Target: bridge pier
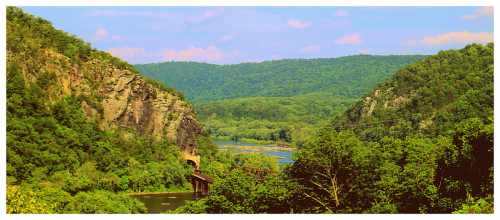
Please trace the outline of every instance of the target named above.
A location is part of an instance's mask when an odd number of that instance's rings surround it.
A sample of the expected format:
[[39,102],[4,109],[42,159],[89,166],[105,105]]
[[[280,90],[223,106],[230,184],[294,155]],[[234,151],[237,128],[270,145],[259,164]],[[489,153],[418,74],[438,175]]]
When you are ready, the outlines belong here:
[[195,194],[200,193],[202,194],[200,195],[208,195],[209,189],[209,185],[213,182],[212,178],[208,176],[201,173],[200,168],[200,155],[196,155],[196,152],[183,151],[182,154],[183,159],[189,164],[192,165],[194,170],[192,175],[191,176],[191,182],[193,190]]
[[183,151],[182,154],[183,159],[193,166],[195,170],[199,170],[200,168],[200,155],[191,154],[190,152]]
[[212,178],[203,174],[201,174],[201,171],[197,170],[195,170],[191,177],[191,183],[195,194],[200,193],[202,194],[200,195],[208,195],[209,191],[209,183],[210,185],[213,181]]

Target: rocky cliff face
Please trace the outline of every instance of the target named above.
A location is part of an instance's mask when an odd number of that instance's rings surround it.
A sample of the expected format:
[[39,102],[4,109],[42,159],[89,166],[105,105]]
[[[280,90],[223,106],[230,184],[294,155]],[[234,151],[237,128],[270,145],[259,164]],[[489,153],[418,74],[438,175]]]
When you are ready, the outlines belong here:
[[48,95],[47,102],[54,102],[66,96],[75,96],[80,99],[82,108],[89,119],[95,121],[101,129],[126,130],[130,129],[140,134],[150,135],[159,140],[165,138],[181,147],[184,151],[192,154],[196,154],[196,138],[201,132],[201,128],[196,118],[192,107],[177,94],[170,92],[151,82],[131,69],[119,67],[108,61],[95,58],[77,62],[51,48],[40,50],[27,58],[25,54],[18,54],[10,51],[8,60],[28,60],[37,62],[22,62],[21,68],[25,79],[32,82],[49,79],[50,83],[47,88]]
[[397,71],[392,78],[376,87],[373,91],[353,106],[334,122],[334,126],[337,130],[348,129],[353,129],[359,133],[366,133],[366,137],[371,137],[395,134],[413,134],[419,132],[426,135],[439,135],[454,128],[455,124],[474,117],[480,118],[486,123],[490,123],[490,118],[493,107],[493,44],[482,45],[476,44],[471,44],[462,49],[442,51],[437,54],[426,58]]
[[358,116],[359,119],[364,119],[368,118],[372,116],[375,109],[383,109],[385,112],[389,109],[396,110],[406,105],[411,100],[406,96],[414,97],[414,95],[398,96],[393,92],[393,87],[382,90],[378,90],[380,89],[375,90],[368,96],[364,97],[360,106],[361,109]]

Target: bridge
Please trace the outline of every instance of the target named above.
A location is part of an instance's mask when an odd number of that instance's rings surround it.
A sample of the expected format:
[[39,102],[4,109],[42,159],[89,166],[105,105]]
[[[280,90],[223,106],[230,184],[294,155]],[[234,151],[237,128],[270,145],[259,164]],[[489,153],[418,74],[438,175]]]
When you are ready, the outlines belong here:
[[182,154],[183,159],[194,168],[193,173],[191,176],[191,182],[194,193],[201,193],[201,195],[208,195],[209,190],[209,186],[213,181],[214,180],[210,177],[201,173],[200,166],[200,155],[198,155],[194,152],[183,151]]
[[209,183],[210,185],[213,181],[214,180],[210,177],[201,173],[201,171],[197,170],[195,170],[192,175],[191,178],[191,182],[193,189],[194,193],[201,193],[201,195],[208,195],[209,189]]

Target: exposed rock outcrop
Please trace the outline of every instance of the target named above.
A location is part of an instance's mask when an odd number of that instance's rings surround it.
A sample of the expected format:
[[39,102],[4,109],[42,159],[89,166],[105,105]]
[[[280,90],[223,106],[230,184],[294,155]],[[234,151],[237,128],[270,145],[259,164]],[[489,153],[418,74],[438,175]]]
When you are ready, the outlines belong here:
[[[81,97],[81,106],[88,118],[97,122],[101,129],[116,129],[120,128],[131,129],[140,134],[150,135],[157,139],[165,138],[174,143],[190,154],[196,154],[196,139],[201,132],[201,128],[190,105],[177,95],[149,82],[142,76],[128,69],[117,67],[110,62],[94,59],[79,63],[75,63],[67,57],[48,48],[41,53],[44,55],[36,58],[42,62],[37,63],[38,73],[49,73],[57,81],[47,88],[49,96],[47,100],[56,101],[65,96],[71,95]],[[29,80],[36,81],[41,76],[34,74],[24,76]],[[34,68],[27,65],[20,68]],[[31,71],[22,71],[26,74]]]
[[399,108],[405,105],[409,102],[411,97],[398,96],[393,93],[393,88],[389,88],[383,91],[378,89],[373,92],[370,96],[366,96],[363,100],[363,104],[361,106],[361,113],[360,118],[366,118],[371,116],[378,105],[382,105],[383,102],[383,107],[379,107],[385,109],[391,108],[395,109]]

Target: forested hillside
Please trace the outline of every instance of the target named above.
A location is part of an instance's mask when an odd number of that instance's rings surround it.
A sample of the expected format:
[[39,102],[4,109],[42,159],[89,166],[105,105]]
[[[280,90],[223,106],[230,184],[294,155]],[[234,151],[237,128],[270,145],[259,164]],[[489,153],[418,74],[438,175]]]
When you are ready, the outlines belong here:
[[387,135],[398,137],[404,137],[409,133],[416,133],[428,136],[436,136],[445,134],[453,129],[456,124],[471,118],[476,118],[486,124],[491,123],[493,114],[493,43],[485,46],[473,44],[468,46],[461,50],[455,50],[441,51],[435,56],[410,65],[402,70],[398,71],[394,78],[375,88],[372,93],[361,100],[335,122],[335,127],[340,129],[345,128],[352,128],[365,139],[378,139],[382,136]]
[[[279,170],[276,158],[269,157],[259,154],[236,155],[230,152],[219,152],[199,126],[191,106],[183,99],[182,94],[155,81],[142,76],[129,64],[104,52],[93,49],[85,42],[67,33],[54,29],[48,21],[28,14],[15,7],[7,7],[7,213],[148,213],[145,204],[127,194],[133,192],[172,192],[192,193],[192,188],[189,179],[194,169],[182,159],[181,153],[196,153],[200,155],[202,172],[212,177],[217,185],[240,174],[254,181],[268,179],[268,188],[262,187],[256,199],[262,200],[271,196],[270,192],[281,183],[276,181]],[[274,200],[259,202],[264,206],[275,204]]]
[[130,65],[106,53],[94,49],[80,39],[56,29],[46,20],[27,14],[15,7],[7,7],[7,213],[133,213],[146,211],[143,204],[129,196],[124,192],[161,191],[191,188],[186,179],[192,171],[181,158],[181,150],[188,151],[196,148],[197,136],[201,132],[190,106],[179,93],[142,76]]
[[[255,196],[262,195],[251,191],[270,186],[269,182],[245,180],[246,175],[233,176],[216,185],[213,193],[208,198],[191,203],[177,211],[184,212],[204,212],[223,213],[227,212],[332,213],[493,213],[493,44],[483,45],[473,44],[459,50],[443,51],[401,69],[396,74],[327,126],[317,130],[314,135],[297,154],[297,160],[273,181],[281,186],[264,198]],[[274,201],[276,205],[259,206],[254,198]]]
[[232,65],[219,65],[189,62],[170,62],[140,65],[136,65],[137,69],[142,73],[164,82],[185,93],[187,97],[195,102],[209,100],[217,100],[233,98],[266,96],[264,97],[287,97],[315,92],[325,92],[339,96],[356,97],[370,91],[372,86],[390,77],[393,72],[405,65],[419,60],[423,56],[383,56],[358,55],[327,59],[295,59],[263,62],[259,63],[247,63]]
[[306,59],[270,61],[259,63],[246,63],[234,65],[218,65],[189,62],[170,62],[140,65],[136,65],[137,69],[142,73],[170,85],[186,94],[187,98],[193,101],[200,120],[204,123],[211,135],[220,138],[246,138],[263,141],[281,141],[292,142],[299,146],[303,143],[305,134],[309,134],[323,120],[341,113],[362,96],[366,94],[375,86],[391,76],[397,69],[423,58],[423,56],[383,56],[357,55],[330,59]]
[[[442,51],[435,55],[424,59],[398,71],[394,77],[378,87],[330,125],[319,131],[316,138],[299,154],[298,159],[290,171],[291,177],[303,184],[308,194],[322,202],[321,209],[337,212],[401,212],[409,213],[426,212],[493,212],[493,44],[483,45],[473,44],[459,50]],[[306,189],[317,186],[317,182],[328,190]],[[314,210],[318,206],[309,206]]]
[[[187,94],[188,99],[196,100],[199,111],[209,129],[205,131],[198,123],[194,109],[180,93],[140,74],[133,66],[104,52],[96,50],[82,40],[56,29],[46,20],[30,15],[15,7],[7,7],[7,168],[7,213],[143,213],[148,211],[143,203],[129,196],[129,192],[190,192],[189,176],[194,170],[180,157],[184,152],[201,155],[201,172],[213,178],[209,195],[170,211],[174,213],[493,213],[494,175],[493,161],[494,145],[493,107],[494,45],[471,44],[462,49],[442,51],[432,56],[356,56],[333,59],[305,60],[289,60],[225,66],[187,63],[154,64],[159,67],[166,65],[180,75],[186,68],[186,79],[206,70],[223,89],[212,88],[202,78],[197,81],[205,91],[199,99]],[[217,150],[207,132],[265,140],[280,140],[300,145],[292,164],[279,166],[276,158],[254,153],[236,153]],[[226,79],[248,82],[239,93]],[[267,84],[265,77],[276,84]],[[277,79],[288,76],[283,82]]]

